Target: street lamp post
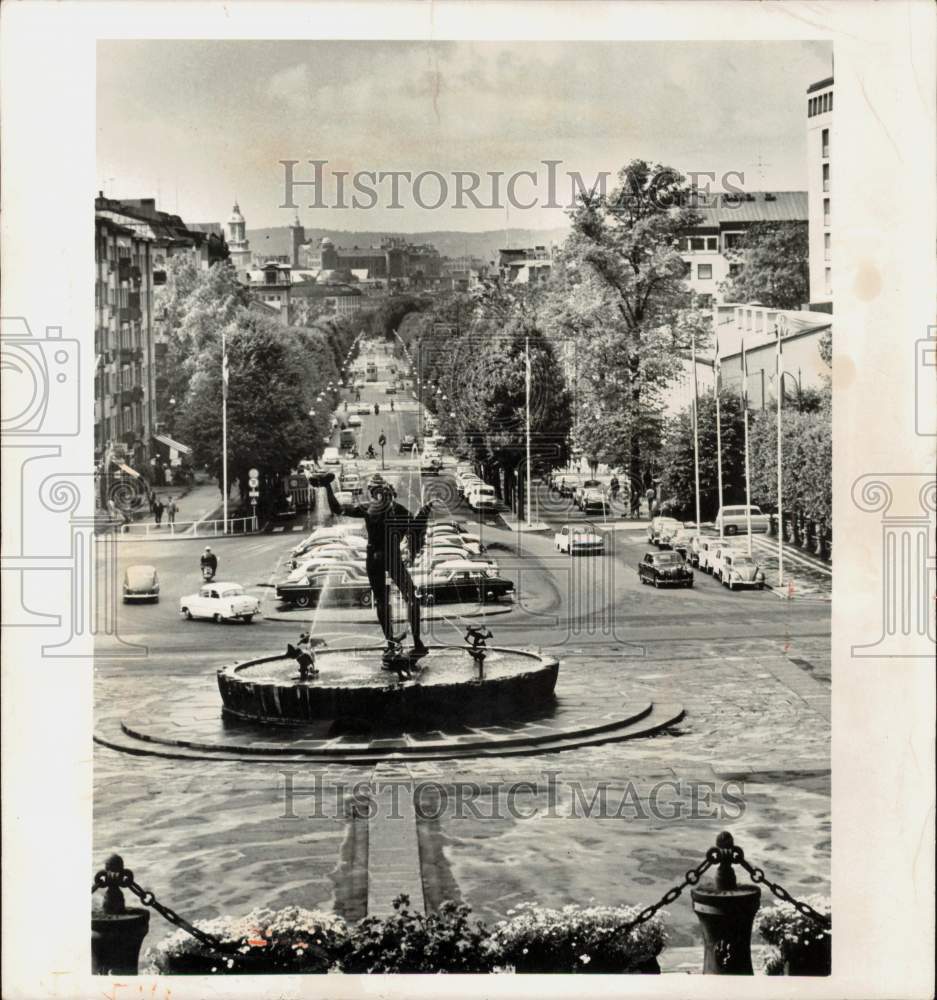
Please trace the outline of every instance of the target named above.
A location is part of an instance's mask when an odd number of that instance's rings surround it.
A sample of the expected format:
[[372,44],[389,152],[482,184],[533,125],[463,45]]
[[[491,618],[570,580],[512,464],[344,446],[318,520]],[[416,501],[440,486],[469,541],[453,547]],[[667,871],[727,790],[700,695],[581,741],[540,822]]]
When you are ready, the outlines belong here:
[[531,428],[530,405],[531,379],[531,369],[529,345],[529,335],[525,340],[525,400],[526,422],[526,492],[525,496],[528,528],[532,528],[530,492],[532,487],[531,480]]
[[699,552],[700,524],[701,519],[700,498],[699,447],[698,412],[698,382],[696,358],[696,333],[695,328],[692,332],[691,347],[691,363],[693,371],[693,386],[694,390],[693,405],[693,433],[694,455],[695,491],[695,503],[697,550]]
[[227,432],[227,403],[229,371],[226,350],[226,339],[224,326],[222,329],[222,453],[223,523],[223,533],[228,534],[228,477]]

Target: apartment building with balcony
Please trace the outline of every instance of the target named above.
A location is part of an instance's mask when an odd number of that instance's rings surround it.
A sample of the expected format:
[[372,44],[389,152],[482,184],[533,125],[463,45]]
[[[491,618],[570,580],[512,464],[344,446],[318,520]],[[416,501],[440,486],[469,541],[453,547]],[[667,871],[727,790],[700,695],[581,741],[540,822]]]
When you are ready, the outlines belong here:
[[809,218],[809,262],[810,302],[812,307],[832,311],[833,296],[832,243],[831,139],[833,104],[833,76],[808,86],[806,115]]
[[137,469],[144,468],[152,452],[152,437],[156,427],[155,368],[153,325],[152,243],[150,239],[104,215],[95,214],[95,331],[94,438],[96,461],[118,461]]

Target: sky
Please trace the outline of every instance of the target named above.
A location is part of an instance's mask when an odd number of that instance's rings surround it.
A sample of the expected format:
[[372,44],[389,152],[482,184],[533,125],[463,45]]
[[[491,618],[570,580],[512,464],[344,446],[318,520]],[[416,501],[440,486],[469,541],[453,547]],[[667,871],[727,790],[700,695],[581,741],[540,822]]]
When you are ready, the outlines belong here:
[[[295,181],[314,179],[309,160],[323,160],[320,190],[296,185],[291,196],[306,227],[413,232],[444,229],[479,231],[510,227],[547,228],[565,225],[573,185],[567,174],[577,171],[589,187],[602,170],[613,175],[631,159],[642,158],[687,172],[716,173],[709,187],[718,192],[729,171],[728,183],[752,190],[806,190],[805,115],[807,85],[832,74],[832,47],[826,42],[649,42],[501,43],[445,42],[177,41],[99,41],[97,57],[97,187],[111,197],[157,197],[159,207],[192,222],[226,221],[236,199],[250,228],[285,225],[293,220],[282,160],[296,160]],[[442,182],[430,173],[418,184],[400,177],[395,201],[392,178],[361,180],[357,209],[352,204],[354,174],[370,172],[438,172]],[[460,198],[456,171],[479,174],[478,208],[467,193],[473,181],[463,177]],[[514,206],[507,206],[507,181],[515,173]],[[550,200],[549,169],[556,175],[556,194]],[[340,172],[347,172],[343,200],[338,185]]]

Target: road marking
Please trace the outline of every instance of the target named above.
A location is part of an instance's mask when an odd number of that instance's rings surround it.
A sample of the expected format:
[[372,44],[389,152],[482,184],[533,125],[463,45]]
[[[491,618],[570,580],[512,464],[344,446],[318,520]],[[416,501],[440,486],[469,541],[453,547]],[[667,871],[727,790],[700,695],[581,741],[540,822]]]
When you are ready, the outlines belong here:
[[279,533],[284,531],[285,530],[284,526],[277,526],[272,529],[273,534],[274,533]]

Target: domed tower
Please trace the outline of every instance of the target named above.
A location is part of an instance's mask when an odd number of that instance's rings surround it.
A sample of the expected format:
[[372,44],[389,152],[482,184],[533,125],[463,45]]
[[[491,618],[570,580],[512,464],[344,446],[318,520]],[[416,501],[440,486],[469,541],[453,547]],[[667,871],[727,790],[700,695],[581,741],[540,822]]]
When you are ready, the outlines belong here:
[[246,272],[250,266],[250,253],[249,242],[246,236],[246,222],[240,211],[238,203],[236,201],[227,224],[230,260],[238,272]]
[[338,255],[332,240],[325,236],[321,241],[320,247],[321,259],[321,270],[336,270],[338,267]]
[[304,228],[297,213],[293,222],[289,227],[290,241],[290,248],[291,266],[298,269],[301,266],[300,259],[300,249],[305,242],[305,237]]

